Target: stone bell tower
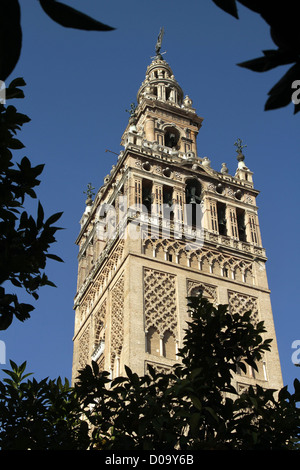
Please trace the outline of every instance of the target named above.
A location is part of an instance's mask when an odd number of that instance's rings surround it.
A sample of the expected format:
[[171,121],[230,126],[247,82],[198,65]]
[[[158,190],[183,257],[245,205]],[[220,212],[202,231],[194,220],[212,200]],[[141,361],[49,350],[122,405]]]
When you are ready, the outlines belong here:
[[272,351],[266,353],[257,373],[250,367],[246,373],[236,373],[235,384],[240,390],[249,384],[259,383],[264,387],[277,388],[283,386],[265,266],[266,254],[262,245],[257,212],[256,199],[259,193],[254,187],[253,174],[245,164],[241,140],[236,141],[238,163],[235,175],[230,175],[224,163],[219,171],[212,169],[209,158],[198,156],[196,139],[203,120],[197,114],[189,97],[185,96],[170,67],[160,52],[162,32],[156,47],[156,54],[146,71],[146,76],[137,94],[137,106],[131,105],[129,121],[121,140],[123,150],[93,200],[89,190],[77,243],[79,248],[78,285],[74,303],[75,317],[73,376],[74,381],[78,369],[95,360],[114,377],[124,373],[124,364],[142,376],[150,363],[156,370],[167,370],[177,359],[178,349],[181,345],[188,318],[186,297],[200,291],[214,304],[228,304],[232,312],[252,311],[253,321],[265,320],[268,338],[273,338]]

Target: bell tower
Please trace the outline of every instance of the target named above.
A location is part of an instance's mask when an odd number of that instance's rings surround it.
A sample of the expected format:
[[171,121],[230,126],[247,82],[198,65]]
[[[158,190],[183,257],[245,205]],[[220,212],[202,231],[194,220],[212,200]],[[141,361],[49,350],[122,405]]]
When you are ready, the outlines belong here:
[[73,381],[79,368],[94,360],[113,377],[124,373],[124,364],[140,375],[147,372],[148,363],[158,370],[167,370],[178,360],[177,353],[181,345],[188,318],[186,297],[201,291],[213,304],[227,304],[232,312],[244,312],[251,310],[254,322],[263,320],[268,331],[267,337],[273,339],[271,351],[266,353],[258,372],[250,368],[245,373],[237,371],[234,381],[238,389],[257,383],[264,387],[278,388],[282,386],[281,372],[265,265],[267,259],[261,238],[256,201],[259,192],[254,188],[253,174],[246,165],[241,140],[236,141],[237,169],[235,175],[230,175],[224,162],[220,171],[213,170],[208,157],[198,157],[196,138],[204,120],[197,115],[190,97],[186,96],[161,52],[162,30],[156,45],[156,55],[146,70],[145,79],[137,92],[137,105],[131,104],[129,121],[121,139],[122,149],[114,166],[95,196],[88,190],[85,210],[80,221],[81,228],[76,242],[79,246],[77,291],[74,302],[75,319],[73,367]]

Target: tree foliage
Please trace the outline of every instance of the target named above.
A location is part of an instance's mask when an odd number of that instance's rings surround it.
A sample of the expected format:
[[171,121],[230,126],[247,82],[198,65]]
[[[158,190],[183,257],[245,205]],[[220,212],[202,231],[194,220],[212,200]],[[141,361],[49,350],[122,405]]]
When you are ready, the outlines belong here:
[[[0,0],[1,15],[0,16],[0,80],[5,81],[13,71],[20,57],[22,46],[21,12],[20,5],[18,0]],[[109,31],[115,29],[98,21],[85,14],[80,12],[73,8],[60,2],[53,0],[38,0],[41,7],[46,14],[55,22],[65,27],[83,30],[104,31]]]
[[[256,72],[265,72],[280,66],[289,64],[293,64],[276,84],[272,87],[268,93],[269,97],[265,104],[265,110],[271,110],[283,107],[291,103],[291,98],[293,93],[292,86],[293,83],[300,80],[300,37],[299,20],[300,8],[298,0],[288,0],[276,2],[271,2],[268,0],[212,0],[216,5],[233,16],[238,19],[238,10],[236,1],[252,11],[260,15],[269,26],[271,38],[277,47],[276,49],[268,50],[263,50],[263,56],[237,64],[238,65]],[[294,115],[300,110],[300,103],[294,103]]]
[[[60,261],[59,257],[48,252],[50,247],[55,241],[54,235],[58,228],[53,226],[60,217],[61,213],[54,214],[45,220],[44,209],[39,201],[36,218],[28,214],[24,209],[25,198],[36,198],[35,188],[40,182],[38,178],[42,173],[44,165],[33,166],[27,156],[18,163],[12,163],[12,151],[25,148],[23,144],[16,136],[21,127],[30,120],[26,115],[17,112],[16,108],[11,105],[6,107],[1,101],[0,108],[0,259],[0,330],[8,328],[12,321],[14,316],[21,321],[28,319],[34,307],[30,304],[21,302],[16,292],[7,292],[8,288],[22,288],[37,300],[39,287],[46,285],[54,285],[44,273],[47,257]],[[3,83],[14,69],[19,59],[22,47],[21,11],[19,0],[0,0],[1,13],[0,18],[0,78]],[[38,0],[43,11],[54,21],[65,27],[84,30],[107,31],[114,29],[68,6],[54,0]],[[24,94],[21,87],[25,85],[24,79],[15,79],[5,90],[6,99],[23,98]]]
[[[299,2],[295,0],[287,0],[283,2],[271,2],[267,0],[212,0],[216,5],[234,17],[239,19],[237,1],[250,10],[260,15],[269,26],[271,36],[276,48],[269,50],[263,50],[263,56],[239,63],[239,66],[258,72],[265,72],[283,65],[293,64],[276,84],[268,92],[269,97],[265,104],[265,110],[277,109],[289,105],[293,94],[292,83],[300,81],[300,64],[299,60],[300,50],[300,34],[298,25],[300,10]],[[14,69],[20,57],[22,46],[22,30],[20,20],[21,14],[19,0],[0,0],[1,11],[0,22],[0,79],[4,82]],[[48,17],[63,27],[84,30],[103,31],[111,31],[115,29],[69,6],[55,0],[38,0],[41,7]],[[300,103],[294,103],[294,114],[300,110]]]
[[151,366],[145,376],[139,376],[126,366],[124,376],[111,379],[108,371],[100,372],[95,362],[81,370],[73,389],[60,381],[24,381],[24,364],[18,368],[13,362],[11,371],[6,371],[10,378],[0,383],[0,449],[32,448],[37,449],[85,449],[119,451],[123,450],[188,451],[207,449],[218,450],[282,450],[297,449],[300,435],[300,419],[298,406],[300,399],[300,385],[297,378],[294,383],[295,391],[291,394],[286,387],[279,391],[264,389],[259,386],[251,387],[239,396],[232,385],[232,375],[238,367],[248,364],[255,368],[257,362],[271,346],[270,341],[263,338],[266,332],[263,323],[253,324],[249,314],[230,314],[226,306],[215,307],[201,296],[188,299],[191,316],[179,354],[182,360],[168,372],[158,373]]
[[4,379],[0,384],[0,449],[5,450],[80,450],[88,448],[88,432],[87,423],[80,419],[81,415],[80,404],[76,399],[74,390],[70,386],[66,379],[64,383],[60,378],[56,380],[45,379],[39,382],[34,379],[25,381],[31,374],[25,374],[26,361],[19,367],[11,360],[11,370],[5,370],[9,378]]
[[[17,294],[10,290],[17,288],[22,288],[37,300],[39,288],[46,285],[55,286],[48,278],[44,271],[47,259],[50,258],[61,261],[59,257],[48,252],[51,245],[56,241],[54,236],[58,228],[54,224],[60,218],[62,213],[53,214],[46,221],[42,204],[38,203],[36,219],[23,208],[28,197],[36,199],[35,187],[40,184],[39,177],[45,165],[32,166],[30,161],[25,155],[19,163],[13,161],[13,152],[24,148],[23,144],[17,137],[17,133],[25,123],[30,121],[29,117],[18,112],[15,106],[0,104],[0,330],[7,329],[15,316],[18,320],[23,321],[30,317],[30,312],[35,308],[30,304],[20,302]],[[23,98],[24,94],[22,88],[25,84],[24,80],[20,78],[12,81],[6,91],[6,99]]]

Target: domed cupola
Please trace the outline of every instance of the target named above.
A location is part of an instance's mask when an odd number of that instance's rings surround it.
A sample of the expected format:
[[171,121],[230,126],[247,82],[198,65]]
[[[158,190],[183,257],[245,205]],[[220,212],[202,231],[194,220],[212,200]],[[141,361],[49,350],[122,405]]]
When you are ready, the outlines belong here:
[[159,35],[156,45],[156,55],[151,64],[147,67],[145,79],[140,88],[137,95],[137,101],[139,105],[143,98],[153,99],[169,103],[170,104],[181,107],[183,100],[183,91],[175,79],[172,70],[168,63],[164,60],[160,51],[163,34],[163,28]]
[[137,102],[140,103],[143,98],[153,99],[169,103],[169,104],[181,107],[183,100],[183,91],[175,79],[172,71],[168,63],[163,59],[159,57],[155,57],[151,64],[148,66],[145,79],[140,88],[137,95]]
[[162,27],[156,45],[156,54],[151,63],[147,68],[145,78],[137,94],[137,106],[133,106],[130,112],[130,118],[120,144],[125,146],[132,145],[156,154],[167,155],[171,158],[185,158],[192,154],[197,156],[196,138],[203,119],[196,114],[192,101],[188,96],[184,96],[183,91],[175,79],[170,65],[164,60],[163,55],[160,51],[163,33]]

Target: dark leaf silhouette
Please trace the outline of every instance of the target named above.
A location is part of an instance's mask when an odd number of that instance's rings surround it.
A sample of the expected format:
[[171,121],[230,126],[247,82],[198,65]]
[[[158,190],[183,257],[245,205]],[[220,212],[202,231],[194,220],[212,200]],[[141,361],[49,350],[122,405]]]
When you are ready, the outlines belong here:
[[[190,320],[187,324],[178,354],[182,361],[169,370],[159,371],[150,366],[145,375],[140,376],[125,366],[126,374],[114,378],[94,361],[79,370],[73,387],[68,380],[45,378],[38,382],[26,369],[26,362],[18,365],[10,359],[10,369],[2,369],[6,376],[0,383],[0,447],[2,451],[17,450],[86,450],[106,453],[128,451],[151,451],[168,454],[181,453],[208,450],[234,451],[299,450],[299,416],[300,380],[294,380],[294,392],[290,393],[287,386],[277,390],[248,385],[241,394],[236,385],[229,387],[236,369],[243,357],[245,364],[252,365],[261,359],[271,347],[268,339],[263,340],[261,335],[267,332],[263,322],[254,323],[251,312],[231,314],[225,305],[214,306],[201,296],[189,298]],[[177,460],[178,464],[190,463],[183,454],[184,460]]]
[[300,8],[299,3],[294,0],[285,0],[285,3],[273,2],[271,3],[263,1],[259,12],[263,18],[270,27],[270,31],[271,37],[275,44],[281,49],[287,51],[300,52],[300,42],[299,19]]
[[[212,0],[215,4],[226,12],[230,14],[236,18],[240,18],[238,16],[238,11],[236,3],[236,0]],[[261,13],[264,9],[265,7],[262,0],[238,0],[241,4],[253,11],[257,13]]]
[[[35,189],[41,182],[37,178],[43,171],[44,164],[33,166],[27,156],[23,157],[20,162],[14,162],[11,149],[18,150],[25,146],[16,136],[24,124],[30,121],[29,117],[21,113],[12,105],[5,106],[1,103],[0,108],[0,213],[1,225],[0,248],[0,330],[7,329],[11,324],[14,317],[23,322],[30,318],[30,312],[35,308],[31,305],[19,302],[18,295],[13,292],[9,293],[7,289],[21,288],[25,292],[37,300],[39,289],[43,286],[54,286],[44,272],[48,258],[58,261],[62,261],[58,256],[48,253],[48,249],[56,240],[54,236],[59,228],[52,225],[60,218],[62,213],[53,214],[45,220],[44,210],[40,202],[38,203],[37,218],[32,217],[24,208],[24,204],[28,197],[36,199]],[[20,87],[25,85],[23,78],[17,78],[11,82],[7,88],[7,97],[21,97],[21,91]]]
[[[294,110],[294,114],[298,113],[300,110],[300,103],[296,104],[295,103]],[[300,367],[300,364],[299,365]]]
[[238,18],[238,15],[237,8],[235,0],[213,0],[213,1],[215,4],[226,12],[237,18]]
[[261,13],[265,7],[265,2],[261,0],[238,0],[242,5],[253,11],[257,13]]
[[269,97],[265,105],[265,110],[270,110],[279,108],[288,105],[291,101],[292,90],[291,85],[294,81],[298,79],[300,75],[300,63],[297,63],[289,69],[286,73],[272,88],[268,93]]
[[237,64],[238,66],[250,69],[250,70],[258,72],[264,72],[272,69],[278,66],[287,64],[295,62],[296,57],[293,53],[289,55],[279,50],[268,50],[264,52],[264,56],[254,59]]
[[[18,63],[22,48],[22,30],[20,20],[21,14],[19,0],[0,0],[1,15],[0,16],[0,80],[4,82],[10,75]],[[46,14],[55,22],[65,27],[83,30],[98,31],[108,31],[116,29],[102,23],[85,14],[80,12],[75,9],[60,2],[52,0],[39,0],[41,6]]]
[[20,56],[22,45],[22,32],[20,22],[20,6],[18,0],[0,0],[1,15],[0,16],[0,80],[5,81],[15,67]]
[[[296,68],[292,67],[272,89],[268,92],[269,97],[265,105],[265,110],[277,109],[286,106],[292,102],[292,93],[291,88],[292,82],[300,77],[298,65],[300,52],[300,31],[299,26],[300,6],[299,2],[292,0],[286,0],[283,2],[270,2],[266,0],[237,0],[245,7],[260,15],[270,28],[270,34],[273,41],[278,48],[277,50],[264,51],[264,56],[237,64],[256,72],[265,72],[279,66],[294,63]],[[238,18],[238,14],[236,0],[212,0],[215,4],[228,13]],[[298,113],[300,109],[299,103],[295,103],[294,114]]]
[[80,12],[75,9],[60,2],[53,0],[39,0],[41,6],[45,12],[52,20],[65,27],[79,29],[83,30],[104,31],[109,31],[114,29],[114,28],[104,24],[83,13]]

